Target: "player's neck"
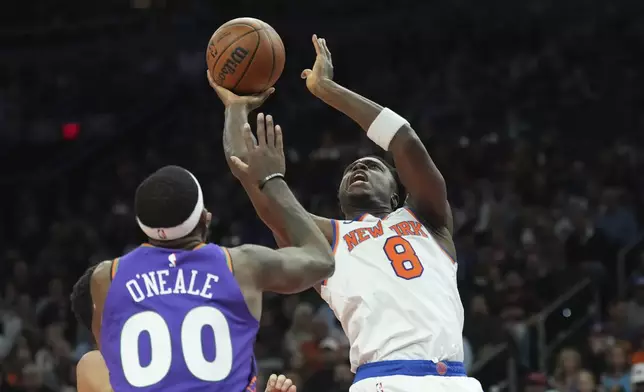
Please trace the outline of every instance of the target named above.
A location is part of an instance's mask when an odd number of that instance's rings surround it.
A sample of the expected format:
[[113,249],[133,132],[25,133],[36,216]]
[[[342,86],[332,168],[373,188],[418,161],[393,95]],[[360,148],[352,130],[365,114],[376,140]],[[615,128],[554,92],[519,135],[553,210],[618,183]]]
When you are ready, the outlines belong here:
[[154,246],[163,248],[176,249],[184,249],[189,250],[193,249],[199,245],[204,242],[202,237],[192,236],[191,237],[181,238],[176,240],[166,241],[160,241],[152,239],[149,239],[149,243]]
[[347,211],[345,211],[345,219],[350,220],[355,220],[365,215],[365,214],[369,214],[378,218],[383,218],[391,213],[391,209],[385,208],[380,208],[376,209],[372,208],[370,209],[358,209]]

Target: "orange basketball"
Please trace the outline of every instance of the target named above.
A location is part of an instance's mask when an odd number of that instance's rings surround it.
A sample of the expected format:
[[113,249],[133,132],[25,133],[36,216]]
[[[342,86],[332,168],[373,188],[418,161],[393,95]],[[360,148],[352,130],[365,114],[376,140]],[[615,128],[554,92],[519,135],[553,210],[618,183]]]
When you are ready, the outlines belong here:
[[281,75],[285,62],[285,49],[281,38],[271,26],[260,20],[252,18],[237,18],[226,23],[219,27],[212,36],[207,47],[206,56],[207,65],[215,82],[220,85],[238,94],[245,95],[260,93],[273,86]]

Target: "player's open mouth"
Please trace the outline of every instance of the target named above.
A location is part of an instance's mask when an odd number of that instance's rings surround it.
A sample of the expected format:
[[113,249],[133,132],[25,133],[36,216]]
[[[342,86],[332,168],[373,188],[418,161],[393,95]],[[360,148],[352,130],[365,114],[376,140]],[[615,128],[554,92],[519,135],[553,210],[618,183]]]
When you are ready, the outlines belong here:
[[351,176],[349,185],[351,185],[368,182],[368,177],[366,173],[363,171],[359,170],[354,173]]

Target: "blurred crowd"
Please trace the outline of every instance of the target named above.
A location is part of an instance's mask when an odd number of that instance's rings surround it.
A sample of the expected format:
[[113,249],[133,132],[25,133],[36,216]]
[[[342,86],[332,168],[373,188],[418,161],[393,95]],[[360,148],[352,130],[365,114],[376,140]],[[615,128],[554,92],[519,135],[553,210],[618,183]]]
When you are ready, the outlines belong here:
[[[643,17],[618,8],[586,10],[577,20],[559,9],[515,8],[507,2],[516,19],[500,12],[485,19],[457,6],[399,15],[379,6],[349,27],[319,22],[332,50],[339,81],[406,116],[420,135],[446,179],[455,222],[459,286],[465,310],[466,368],[489,389],[511,378],[505,366],[485,365],[503,349],[503,358],[514,359],[518,388],[532,392],[641,391],[644,373],[644,246],[635,246],[627,255],[623,274],[617,266],[619,251],[638,243],[644,219],[644,150],[641,143],[644,115],[638,110],[644,98],[642,69]],[[224,111],[205,81],[203,47],[212,29],[225,20],[203,18],[203,14],[217,14],[205,1],[191,8],[132,15],[137,21],[124,26],[83,22],[77,33],[53,33],[43,40],[22,37],[0,72],[0,138],[13,148],[7,152],[5,206],[0,219],[0,248],[4,264],[0,308],[0,391],[72,391],[75,384],[75,362],[94,345],[90,334],[77,324],[69,308],[69,293],[74,282],[89,265],[121,255],[144,240],[132,216],[133,194],[140,180],[165,163],[189,167],[201,181],[207,206],[213,212],[212,241],[231,247],[245,242],[275,245],[224,163],[221,139]],[[259,15],[277,28],[287,47],[287,68],[266,108],[285,129],[288,182],[304,205],[319,216],[339,216],[336,193],[343,166],[359,155],[377,152],[357,127],[307,94],[298,74],[313,61],[307,23],[274,13]],[[261,372],[260,383],[272,371],[286,372],[304,392],[344,392],[351,386],[347,340],[330,310],[313,291],[287,297],[267,294],[255,351]],[[548,358],[541,367],[544,350],[536,338],[541,312],[578,283],[588,281],[590,294],[561,304],[563,319],[548,327]],[[58,140],[60,122],[79,121],[83,131],[79,140],[67,143]],[[439,16],[455,11],[472,25],[467,33]],[[438,27],[412,23],[414,17],[429,17]],[[236,16],[240,11],[226,8],[224,15]],[[43,60],[33,61],[34,46]],[[71,13],[61,18],[78,23]]]

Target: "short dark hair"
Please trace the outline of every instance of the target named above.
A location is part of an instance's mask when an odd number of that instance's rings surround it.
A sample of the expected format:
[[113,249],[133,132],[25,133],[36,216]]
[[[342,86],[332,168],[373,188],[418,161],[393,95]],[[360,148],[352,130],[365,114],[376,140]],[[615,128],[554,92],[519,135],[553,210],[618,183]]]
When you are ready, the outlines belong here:
[[144,225],[154,228],[168,228],[177,226],[186,221],[192,213],[198,201],[199,188],[192,175],[185,169],[178,166],[165,166],[147,177],[137,188],[135,196],[135,213],[137,217]]
[[89,330],[91,330],[93,311],[93,301],[91,295],[91,291],[90,287],[92,275],[98,264],[89,267],[74,285],[70,297],[72,310],[78,322]]

